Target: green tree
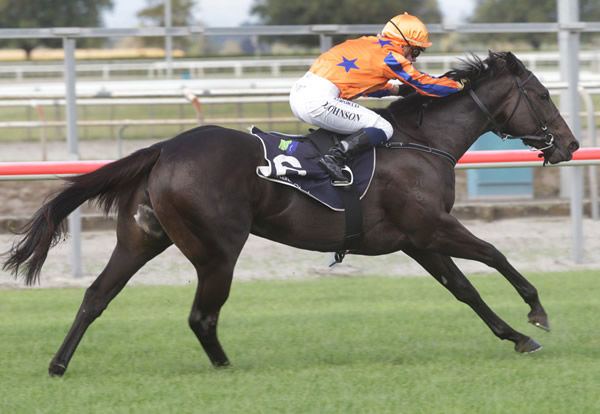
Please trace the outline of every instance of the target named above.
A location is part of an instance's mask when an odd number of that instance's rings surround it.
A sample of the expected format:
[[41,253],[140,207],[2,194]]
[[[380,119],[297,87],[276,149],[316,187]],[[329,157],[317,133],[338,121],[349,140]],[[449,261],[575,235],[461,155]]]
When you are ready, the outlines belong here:
[[[425,23],[440,23],[442,16],[438,6],[437,0],[380,0],[374,1],[362,0],[255,0],[250,14],[257,15],[263,24],[274,25],[351,24],[381,24],[382,27],[392,17],[405,11],[418,17]],[[283,39],[298,43],[313,43],[317,40],[308,36],[298,38],[291,38],[287,37]]]
[[299,25],[316,24],[383,24],[392,17],[405,11],[418,17],[426,23],[437,23],[441,21],[441,14],[436,0],[380,0],[376,1],[354,0],[289,0],[285,1],[277,0],[255,0],[251,13],[259,16],[264,24],[295,24]]
[[[139,11],[137,15],[143,26],[165,26],[165,0],[146,0],[147,7]],[[196,6],[196,0],[171,0],[172,19],[171,26],[188,26],[194,24],[193,10]],[[160,46],[164,45],[164,38],[144,38],[143,43],[149,46]],[[186,47],[187,39],[179,37],[174,37],[173,42],[176,47]]]
[[[58,27],[98,27],[102,25],[101,13],[105,10],[110,10],[113,6],[113,0],[0,0],[0,28],[35,28]],[[0,41],[0,45],[7,47],[16,47],[24,49],[29,57],[31,50],[38,46],[60,47],[63,42],[59,39],[12,39]],[[90,46],[98,43],[99,39],[78,39],[78,45]]]
[[[557,13],[557,0],[538,0],[534,1],[512,0],[478,0],[470,21],[474,23],[492,23],[509,22],[513,23],[522,22],[556,22],[558,18]],[[512,41],[519,39],[521,40],[525,39],[534,49],[539,49],[542,43],[548,41],[556,41],[556,34],[511,34],[501,35],[495,34],[483,36],[488,40],[497,39]],[[597,0],[579,0],[580,14],[580,19],[584,21],[596,21],[600,20],[600,2]]]

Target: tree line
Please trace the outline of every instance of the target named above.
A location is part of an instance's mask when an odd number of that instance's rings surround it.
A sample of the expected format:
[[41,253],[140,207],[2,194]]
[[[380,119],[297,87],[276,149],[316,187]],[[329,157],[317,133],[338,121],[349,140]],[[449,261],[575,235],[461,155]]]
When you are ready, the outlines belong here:
[[[250,15],[258,18],[260,24],[275,25],[342,24],[382,24],[395,15],[405,11],[418,17],[427,24],[442,22],[443,16],[437,0],[380,0],[374,1],[354,0],[254,0]],[[0,0],[0,28],[102,27],[102,13],[114,9],[114,0]],[[557,0],[538,0],[534,2],[519,0],[475,0],[475,8],[466,21],[474,23],[525,22],[557,22]],[[172,26],[184,26],[201,23],[194,20],[194,12],[199,0],[171,0],[173,15]],[[137,13],[140,26],[164,26],[164,0],[146,0],[146,6]],[[60,39],[12,39],[0,41],[0,46],[22,48],[28,53],[34,48],[39,46],[60,47]],[[581,21],[600,21],[600,0],[579,0]],[[556,34],[530,34],[525,41],[537,50],[544,42],[556,39]],[[514,34],[479,35],[482,41],[512,41],[522,35]],[[104,39],[83,39],[77,43],[81,47],[93,47],[99,45]],[[163,39],[143,39],[149,44],[162,45]],[[175,38],[176,46],[185,48],[187,40]],[[306,38],[285,38],[288,42],[306,42]]]

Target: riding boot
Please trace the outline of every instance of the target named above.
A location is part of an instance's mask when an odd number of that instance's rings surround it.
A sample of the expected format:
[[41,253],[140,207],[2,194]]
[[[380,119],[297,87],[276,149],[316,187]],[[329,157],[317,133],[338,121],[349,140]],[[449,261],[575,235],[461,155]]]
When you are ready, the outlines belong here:
[[349,182],[349,177],[343,173],[343,168],[348,161],[357,155],[372,147],[371,139],[365,130],[363,129],[347,137],[330,148],[326,154],[317,162],[324,170],[328,172],[334,182]]

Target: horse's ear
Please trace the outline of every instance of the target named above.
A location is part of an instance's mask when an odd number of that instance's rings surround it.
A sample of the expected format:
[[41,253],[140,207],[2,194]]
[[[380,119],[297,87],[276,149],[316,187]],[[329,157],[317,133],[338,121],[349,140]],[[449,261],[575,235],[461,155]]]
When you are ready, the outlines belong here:
[[489,65],[493,67],[497,67],[498,60],[499,61],[503,61],[504,59],[502,53],[494,51],[490,49],[488,51],[488,59],[486,59]]
[[507,52],[505,58],[506,64],[511,73],[518,75],[522,74],[525,70],[525,68],[522,62],[511,52]]
[[499,55],[499,52],[493,51],[495,50],[488,49],[488,59],[491,61],[497,59]]

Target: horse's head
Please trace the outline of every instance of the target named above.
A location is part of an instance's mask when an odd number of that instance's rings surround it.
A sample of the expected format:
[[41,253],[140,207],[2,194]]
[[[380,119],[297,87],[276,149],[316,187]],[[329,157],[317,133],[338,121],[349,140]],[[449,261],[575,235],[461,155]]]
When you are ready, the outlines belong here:
[[[572,159],[572,153],[579,148],[579,144],[553,102],[548,91],[532,73],[526,69],[522,62],[510,52],[490,52],[486,61],[471,62],[469,71],[455,70],[453,76],[466,76],[473,81],[473,87],[468,92],[479,107],[487,116],[493,132],[504,138],[521,139],[525,144],[543,151],[544,163],[554,164]],[[485,101],[491,106],[487,107],[481,101]]]

